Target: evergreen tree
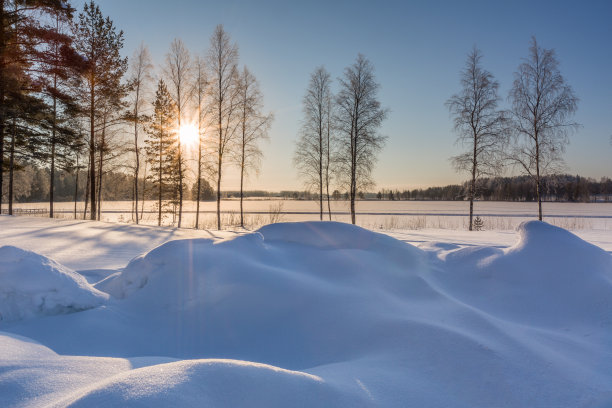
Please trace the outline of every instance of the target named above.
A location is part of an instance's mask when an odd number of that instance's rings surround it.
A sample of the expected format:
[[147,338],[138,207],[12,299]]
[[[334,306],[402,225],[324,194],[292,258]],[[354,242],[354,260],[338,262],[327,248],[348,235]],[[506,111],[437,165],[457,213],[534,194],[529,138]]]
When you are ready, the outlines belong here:
[[[55,16],[59,18],[70,14],[70,8],[67,2],[63,0],[1,0],[0,5],[0,191],[3,191],[3,171],[9,168],[10,163],[5,162],[5,139],[7,126],[17,123],[17,119],[14,115],[19,109],[13,111],[13,118],[9,111],[11,107],[9,94],[12,94],[13,100],[17,100],[17,93],[25,95],[36,91],[31,80],[25,77],[31,76],[33,64],[41,59],[41,45],[58,38],[58,33],[54,28],[41,25],[42,18],[46,16]],[[44,104],[36,103],[26,110],[31,113],[32,108],[44,109]],[[2,203],[2,198],[0,194],[0,210]]]
[[158,225],[161,225],[162,215],[162,202],[169,192],[172,197],[176,191],[175,184],[178,174],[178,167],[176,162],[177,138],[175,124],[177,113],[176,106],[163,80],[159,80],[155,101],[153,105],[153,114],[146,129],[149,136],[145,143],[146,160],[149,165],[150,171],[148,178],[153,185],[153,190],[157,192],[158,208]]
[[[73,26],[75,49],[86,59],[86,68],[83,72],[82,79],[83,87],[80,95],[80,99],[89,121],[89,156],[90,168],[89,172],[91,219],[95,221],[97,212],[96,207],[97,201],[96,154],[101,145],[96,142],[96,125],[100,126],[104,108],[114,105],[123,97],[127,88],[121,84],[121,79],[127,69],[127,58],[121,58],[120,51],[123,46],[123,31],[118,31],[109,17],[104,18],[99,8],[92,0],[84,5],[83,12],[79,14],[77,22]],[[107,121],[102,121],[102,129],[106,129]]]

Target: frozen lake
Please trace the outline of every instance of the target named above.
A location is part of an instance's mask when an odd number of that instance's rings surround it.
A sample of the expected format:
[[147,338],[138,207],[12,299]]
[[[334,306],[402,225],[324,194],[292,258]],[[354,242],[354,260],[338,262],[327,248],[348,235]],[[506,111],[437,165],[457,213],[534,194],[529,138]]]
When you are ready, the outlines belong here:
[[[468,202],[455,201],[357,201],[357,224],[368,228],[385,230],[437,228],[442,229],[467,229]],[[571,230],[612,229],[612,203],[569,203],[545,202],[543,206],[545,220],[550,223]],[[244,201],[246,227],[253,228],[275,221],[303,221],[319,219],[318,202],[302,200],[250,199]],[[496,230],[513,230],[521,221],[537,218],[537,203],[513,202],[487,202],[475,202],[475,214],[483,219],[485,229]],[[117,222],[131,222],[132,203],[128,201],[102,202],[102,221]],[[221,207],[224,226],[231,227],[239,224],[239,201],[234,199],[222,200]],[[213,228],[216,224],[216,201],[200,202],[200,228]],[[349,202],[345,201],[331,201],[332,214],[331,219],[335,221],[350,222]],[[157,203],[153,201],[145,201],[142,223],[153,225],[157,223]],[[185,201],[183,227],[194,227],[196,203],[192,201]],[[58,218],[72,218],[74,206],[73,202],[61,202],[54,204]],[[48,203],[18,203],[14,208],[48,208]],[[173,215],[169,212],[164,212],[163,217],[163,225],[173,225]],[[77,204],[78,217],[82,218],[83,202]],[[324,218],[328,221],[329,217],[326,213]]]

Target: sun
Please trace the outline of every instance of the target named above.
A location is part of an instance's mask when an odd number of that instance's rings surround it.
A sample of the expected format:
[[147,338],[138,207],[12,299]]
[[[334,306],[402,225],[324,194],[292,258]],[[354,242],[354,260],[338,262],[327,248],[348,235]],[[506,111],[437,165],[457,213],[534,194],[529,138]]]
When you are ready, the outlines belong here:
[[180,126],[179,133],[179,137],[182,145],[186,145],[193,146],[197,145],[198,141],[198,129],[192,124],[185,124]]

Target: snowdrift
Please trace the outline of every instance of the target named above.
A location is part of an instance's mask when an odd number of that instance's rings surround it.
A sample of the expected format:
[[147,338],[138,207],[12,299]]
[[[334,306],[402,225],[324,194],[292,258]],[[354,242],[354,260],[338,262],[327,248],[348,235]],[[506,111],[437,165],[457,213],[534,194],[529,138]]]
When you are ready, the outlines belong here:
[[488,247],[465,248],[449,253],[446,257],[445,271],[436,274],[438,285],[447,289],[450,294],[478,308],[502,318],[526,324],[551,328],[566,328],[583,326],[588,330],[594,326],[612,323],[612,257],[600,248],[584,241],[566,230],[542,222],[533,221],[520,224],[518,228],[520,238],[517,244],[505,250]]
[[50,259],[36,253],[11,246],[1,246],[0,251],[0,318],[4,321],[11,321],[43,315],[53,315],[79,311],[95,307],[103,303],[109,296],[91,287],[82,276]]
[[[365,407],[581,406],[596,407],[612,405],[612,262],[610,254],[561,229],[537,221],[521,224],[519,242],[511,248],[430,245],[427,252],[389,237],[346,224],[319,222],[274,224],[234,239],[218,242],[202,239],[170,241],[131,261],[125,268],[95,286],[113,296],[103,307],[76,313],[17,322],[5,329],[44,344],[60,356],[40,356],[37,364],[43,367],[84,367],[60,354],[106,357],[84,357],[92,367],[107,364],[106,372],[92,369],[91,379],[69,387],[52,379],[53,371],[20,371],[17,363],[0,364],[0,403],[5,396],[5,404],[93,406],[103,404],[123,406],[161,406],[170,405],[226,407],[233,406],[273,407],[298,406]],[[3,389],[3,384],[21,375],[19,392]],[[42,382],[48,386],[43,398],[34,391]]]

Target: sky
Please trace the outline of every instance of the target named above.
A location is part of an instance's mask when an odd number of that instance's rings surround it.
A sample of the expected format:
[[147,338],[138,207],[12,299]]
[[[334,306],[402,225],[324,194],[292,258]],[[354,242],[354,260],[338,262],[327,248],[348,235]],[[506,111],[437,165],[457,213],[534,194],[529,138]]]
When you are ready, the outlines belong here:
[[[376,78],[380,84],[379,101],[391,112],[379,131],[389,139],[380,154],[373,176],[378,188],[410,189],[459,183],[468,177],[454,170],[448,158],[460,152],[445,101],[460,89],[459,77],[468,53],[475,45],[483,52],[483,67],[492,72],[500,83],[501,108],[509,107],[507,97],[516,69],[528,52],[530,37],[535,36],[542,47],[556,49],[562,73],[580,99],[578,111],[574,119],[583,126],[571,137],[565,156],[568,173],[598,178],[612,174],[612,1],[302,1],[226,1],[209,2],[194,0],[99,0],[100,9],[126,34],[123,55],[130,57],[141,42],[148,46],[157,67],[161,66],[173,38],[181,38],[193,55],[205,55],[214,27],[220,23],[239,46],[240,65],[247,65],[260,82],[266,110],[275,113],[269,141],[262,144],[264,158],[259,176],[252,176],[246,188],[276,191],[302,188],[292,158],[302,116],[301,104],[311,72],[323,64],[335,80],[353,63],[358,53],[364,54],[374,65]],[[239,183],[234,171],[224,181],[224,190],[236,189]],[[74,7],[82,11],[83,0],[73,0]]]

